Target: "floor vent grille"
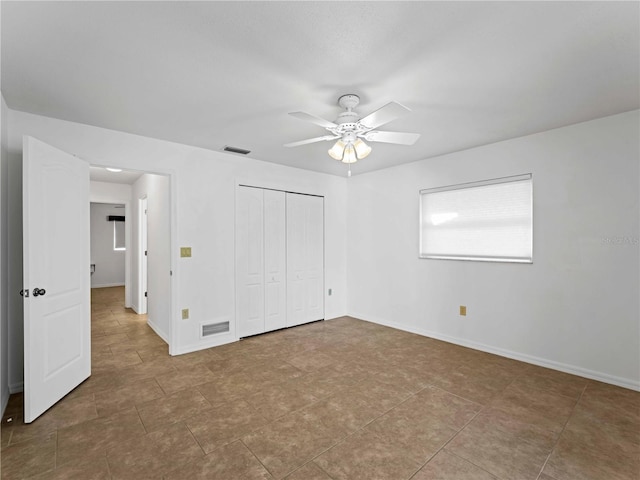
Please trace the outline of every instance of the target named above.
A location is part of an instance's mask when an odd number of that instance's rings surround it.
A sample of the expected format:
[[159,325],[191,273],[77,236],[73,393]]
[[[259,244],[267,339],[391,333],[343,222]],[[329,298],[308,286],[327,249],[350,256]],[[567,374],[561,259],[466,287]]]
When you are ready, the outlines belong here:
[[218,323],[212,324],[202,325],[202,337],[205,337],[221,333],[229,332],[229,321]]

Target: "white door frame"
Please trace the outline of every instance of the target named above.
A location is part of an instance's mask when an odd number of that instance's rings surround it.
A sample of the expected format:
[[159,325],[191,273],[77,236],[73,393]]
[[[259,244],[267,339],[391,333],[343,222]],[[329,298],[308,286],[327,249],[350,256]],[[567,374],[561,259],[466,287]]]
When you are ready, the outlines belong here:
[[138,282],[139,290],[138,295],[140,300],[138,314],[147,314],[147,298],[145,294],[147,291],[147,257],[146,253],[148,246],[147,232],[148,232],[147,216],[146,212],[147,206],[147,197],[146,195],[138,199],[138,210],[139,216],[138,221],[139,243],[136,247],[138,248]]

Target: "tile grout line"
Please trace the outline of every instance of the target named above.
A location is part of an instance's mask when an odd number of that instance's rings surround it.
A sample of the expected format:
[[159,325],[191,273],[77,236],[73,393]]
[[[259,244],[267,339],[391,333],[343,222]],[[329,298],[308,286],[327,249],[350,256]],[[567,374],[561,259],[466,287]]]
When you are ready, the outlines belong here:
[[136,413],[142,425],[145,432],[145,435],[147,435],[151,432],[148,431],[146,426],[142,418],[141,417],[138,407],[138,404],[134,404],[134,408],[136,411]]
[[[240,438],[236,441],[238,441],[245,447],[270,475],[273,478],[277,480],[275,476],[267,467],[261,460],[253,451],[243,440],[244,439]],[[234,442],[229,442],[227,445],[228,445]]]
[[570,414],[565,421],[561,431],[559,432],[555,442],[543,464],[535,480],[539,480],[548,462],[556,448],[565,430],[567,425],[574,414],[576,409],[586,390],[589,384],[588,381],[583,388]]
[[[365,428],[369,425],[389,412],[407,401],[421,391],[428,387],[424,387],[417,392],[411,394],[399,403],[388,409],[359,428],[339,439],[338,441],[322,451],[317,455],[297,467],[286,474],[289,475],[310,463],[328,451],[337,446],[343,444],[346,440]],[[294,411],[290,412],[291,413],[301,411],[320,402],[321,401],[334,395],[336,392],[333,393],[320,400]],[[315,464],[333,480],[334,478],[319,465]],[[366,380],[362,380],[361,382],[357,382],[356,385]]]
[[[428,459],[420,468],[409,477],[409,480],[412,478],[437,455],[442,451],[476,418],[488,408],[495,398],[504,393],[521,375],[516,375],[511,381],[500,393],[495,395],[490,402],[485,405],[481,405],[480,410],[468,421],[444,444],[431,456]],[[477,467],[495,477],[499,478],[491,472],[489,472],[481,466],[477,465],[471,460],[451,452],[451,453]],[[458,397],[465,400],[470,401],[470,400],[463,397]],[[452,393],[447,391],[442,389],[448,393]],[[474,403],[478,402],[471,402]]]
[[203,454],[203,457],[206,457],[208,454],[205,452],[203,447],[197,438],[194,434],[186,421],[182,421],[192,437],[200,448]]
[[[475,413],[473,417],[468,421],[448,440],[434,453],[408,478],[411,479],[423,468],[437,455],[444,450],[446,446],[454,440],[458,435],[461,432],[483,411],[484,407]],[[477,466],[467,459],[456,454],[460,458],[462,458],[475,466]]]
[[388,409],[353,432],[348,434],[326,449],[321,452],[317,455],[298,467],[293,471],[288,473],[288,475],[298,470],[308,464],[312,462],[333,480],[335,479],[314,461],[322,455],[332,449],[346,442],[346,441],[357,433],[365,429],[366,427],[396,408],[403,404],[416,395],[430,386],[429,384],[416,392],[411,394],[406,398],[394,406]]

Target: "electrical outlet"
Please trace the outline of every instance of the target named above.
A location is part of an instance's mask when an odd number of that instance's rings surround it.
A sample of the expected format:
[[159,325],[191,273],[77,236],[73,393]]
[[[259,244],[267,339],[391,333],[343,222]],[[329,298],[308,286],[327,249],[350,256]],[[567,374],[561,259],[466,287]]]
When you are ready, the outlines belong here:
[[466,316],[467,312],[467,307],[461,305],[459,308],[459,315],[462,316]]
[[189,319],[189,310],[187,307],[186,309],[182,309],[182,320]]
[[191,251],[191,247],[181,247],[180,250],[180,256],[183,257],[190,257],[192,256]]

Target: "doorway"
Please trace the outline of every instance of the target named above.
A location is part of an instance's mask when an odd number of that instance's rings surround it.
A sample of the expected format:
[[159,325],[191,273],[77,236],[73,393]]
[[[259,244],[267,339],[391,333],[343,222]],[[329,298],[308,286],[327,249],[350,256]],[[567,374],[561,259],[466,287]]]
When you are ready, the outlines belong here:
[[[92,178],[89,165],[86,161],[26,135],[24,139],[23,156],[23,290],[24,342],[21,349],[24,362],[24,421],[29,424],[92,374],[92,360],[88,352],[103,353],[108,365],[121,360],[120,352],[114,352],[106,331],[100,332],[108,339],[104,349],[93,348],[90,309],[90,211],[91,203],[124,205],[125,215],[135,218],[137,203],[131,199],[141,197],[140,192],[147,196],[147,211],[155,211],[154,222],[149,215],[147,239],[149,243],[147,269],[155,268],[158,274],[154,284],[151,270],[147,280],[148,292],[156,292],[157,305],[152,301],[146,302],[149,313],[155,312],[155,325],[151,324],[151,314],[144,327],[171,354],[172,306],[174,302],[172,283],[173,259],[171,255],[171,246],[175,233],[171,212],[175,211],[175,195],[171,195],[172,176],[135,172],[137,180],[132,185]],[[136,288],[129,288],[135,279],[138,284],[135,249],[127,248],[133,244],[131,222],[124,222],[125,277],[123,310],[137,302]],[[123,249],[122,228],[112,227],[112,248]],[[121,332],[118,337],[131,340],[129,332]],[[154,233],[158,239],[151,248]]]
[[[118,201],[125,206],[124,232],[125,240],[125,279],[124,290],[125,294],[124,307],[139,315],[146,315],[146,324],[170,346],[171,332],[171,269],[171,214],[170,176],[147,172],[124,170],[113,172],[103,167],[91,166],[90,171],[90,193],[92,202]],[[96,265],[95,278],[100,267]]]

